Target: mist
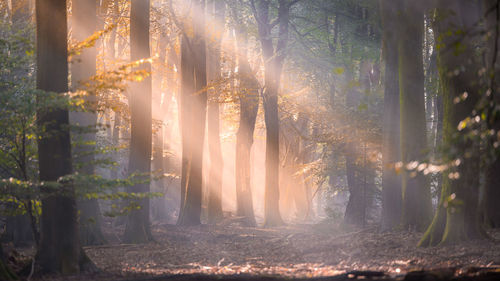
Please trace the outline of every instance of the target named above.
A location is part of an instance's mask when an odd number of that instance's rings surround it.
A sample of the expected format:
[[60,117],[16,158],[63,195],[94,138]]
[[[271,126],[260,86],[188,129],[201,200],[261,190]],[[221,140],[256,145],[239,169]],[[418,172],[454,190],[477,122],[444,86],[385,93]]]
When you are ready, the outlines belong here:
[[500,150],[499,84],[500,0],[374,0],[3,0],[0,9],[0,280],[453,280],[500,280],[500,207]]

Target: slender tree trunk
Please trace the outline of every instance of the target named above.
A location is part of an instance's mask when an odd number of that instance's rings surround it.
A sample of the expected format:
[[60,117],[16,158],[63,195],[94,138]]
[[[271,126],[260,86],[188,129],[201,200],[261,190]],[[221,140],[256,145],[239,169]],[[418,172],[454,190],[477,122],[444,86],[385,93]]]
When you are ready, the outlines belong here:
[[293,194],[297,215],[298,221],[305,221],[308,217],[310,213],[310,207],[308,198],[307,189],[312,187],[306,186],[306,176],[303,171],[308,162],[307,155],[308,149],[306,144],[306,140],[301,136],[309,136],[309,120],[304,115],[304,113],[299,113],[296,123],[297,129],[302,133],[298,136],[296,136],[296,141],[295,145],[297,150],[295,153],[294,162],[294,166],[292,178],[294,181],[292,184],[293,188]]
[[380,4],[383,29],[383,56],[385,63],[385,79],[384,102],[383,125],[383,168],[382,184],[383,188],[382,193],[382,229],[387,230],[392,229],[401,222],[402,203],[401,177],[395,171],[394,164],[400,160],[400,126],[399,122],[400,116],[399,89],[398,68],[397,36],[396,29],[398,8],[400,0],[381,0]]
[[194,0],[193,3],[191,24],[194,31],[194,37],[188,37],[186,30],[183,36],[181,46],[181,60],[182,90],[180,104],[181,102],[181,129],[183,149],[182,147],[182,155],[181,196],[181,207],[178,220],[178,225],[195,225],[200,224],[202,192],[202,178],[203,146],[205,131],[207,97],[206,88],[207,84],[206,73],[206,55],[204,34],[205,24],[204,16],[205,4],[205,0]]
[[[424,94],[424,77],[422,52],[424,17],[422,3],[406,0],[402,4],[402,9],[399,14],[398,33],[399,73],[401,133],[401,159],[404,164],[419,163],[424,160],[427,140],[426,133],[426,128]],[[432,208],[429,183],[426,177],[420,172],[403,170],[403,194],[402,225],[406,228],[414,228],[420,231],[424,231],[431,219]]]
[[288,39],[288,27],[289,21],[290,3],[284,0],[279,0],[278,14],[279,32],[279,36],[276,48],[274,48],[272,40],[271,31],[272,27],[270,22],[269,13],[270,4],[269,1],[261,0],[258,2],[256,18],[258,23],[259,37],[261,44],[265,68],[265,87],[262,94],[265,117],[266,131],[266,165],[265,188],[265,225],[270,227],[283,224],[279,208],[279,131],[278,96],[282,69],[286,54],[286,46]]
[[[357,140],[358,134],[355,130],[352,133],[345,146],[345,163],[347,183],[349,193],[349,197],[344,216],[344,223],[352,225],[360,226],[364,225],[363,179],[362,176],[363,170],[361,165],[363,156],[360,151],[362,148],[362,143]],[[352,89],[348,86],[346,90],[347,95],[345,103],[347,108],[352,112],[356,111],[360,103],[363,94],[357,90],[359,89]],[[353,81],[353,74],[351,69],[346,74],[347,81]],[[360,83],[362,81],[356,81]]]
[[[130,92],[131,130],[129,168],[129,173],[151,173],[152,137],[152,83],[151,76],[147,76],[142,82],[136,82],[131,85]],[[134,61],[142,59],[146,59],[150,57],[149,33],[150,27],[150,0],[132,0],[131,4],[130,19],[130,40],[131,60]],[[152,240],[152,236],[150,226],[150,203],[149,198],[139,199],[140,209],[131,211],[128,217],[124,235],[124,241],[128,243],[143,243]],[[150,183],[142,183],[136,185],[131,188],[132,191],[138,193],[146,193],[150,191]],[[144,63],[141,67],[147,71],[151,71],[151,67],[150,63]]]
[[[153,73],[153,117],[159,121],[153,138],[153,158],[152,163],[154,171],[160,171],[163,175],[166,171],[164,156],[164,128],[165,114],[164,110],[167,97],[167,94],[164,95],[163,87],[162,86],[165,79],[166,56],[167,36],[167,32],[164,25],[161,24],[158,33],[157,47],[158,61],[154,68]],[[166,213],[166,206],[164,197],[160,197],[151,199],[151,215],[153,220],[164,220]],[[164,179],[152,182],[152,187],[154,192],[160,192],[165,194],[166,186]]]
[[212,39],[208,45],[209,52],[207,56],[208,65],[207,66],[209,81],[214,86],[214,90],[209,90],[208,114],[207,118],[208,132],[208,141],[210,160],[210,168],[208,181],[207,183],[209,192],[208,207],[208,219],[209,223],[215,223],[223,218],[222,205],[223,160],[222,155],[220,139],[220,130],[219,126],[220,122],[220,104],[218,98],[222,88],[220,85],[222,76],[221,69],[221,42],[224,31],[225,6],[225,2],[221,0],[213,0],[208,2],[209,12],[211,20],[211,26],[216,26],[213,29]]
[[236,29],[237,34],[238,64],[239,84],[238,95],[240,102],[240,108],[239,125],[236,137],[236,158],[235,169],[236,185],[237,207],[237,215],[243,217],[244,224],[248,226],[254,226],[256,225],[253,207],[251,181],[250,156],[254,138],[253,139],[259,103],[259,90],[260,86],[252,71],[247,55],[248,51],[247,46],[248,40],[247,27],[242,24],[235,8],[233,10],[234,17],[239,24]]
[[[113,133],[112,138],[112,142],[114,146],[119,146],[120,144],[120,127],[122,126],[122,122],[121,113],[117,111],[114,114]],[[113,153],[113,159],[118,165],[111,170],[111,178],[113,179],[117,179],[120,177],[119,173],[121,169],[121,166],[119,162],[120,161],[120,157],[118,152],[114,152],[116,153]]]
[[[43,272],[77,273],[81,270],[85,270],[88,260],[80,246],[78,231],[78,224],[75,194],[74,188],[71,183],[66,182],[54,192],[48,188],[42,187],[42,205],[40,246],[36,256],[37,263]],[[67,23],[66,0],[36,0],[37,42],[37,89],[49,92],[64,93],[68,91]],[[60,177],[72,174],[71,140],[68,128],[69,122],[69,114],[66,109],[56,108],[40,109],[37,113],[37,125],[43,130],[38,140],[39,168],[39,177],[41,181],[57,181]]]

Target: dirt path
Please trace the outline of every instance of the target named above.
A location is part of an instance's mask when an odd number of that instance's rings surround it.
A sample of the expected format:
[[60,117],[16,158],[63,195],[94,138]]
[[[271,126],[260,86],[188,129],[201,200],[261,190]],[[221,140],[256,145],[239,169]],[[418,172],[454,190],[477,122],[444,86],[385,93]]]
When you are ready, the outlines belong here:
[[[151,276],[169,274],[277,274],[290,277],[312,277],[337,275],[353,270],[361,270],[384,271],[395,276],[413,270],[444,268],[458,268],[463,271],[475,267],[500,267],[500,243],[491,241],[473,241],[455,246],[424,248],[417,248],[416,245],[421,234],[404,232],[390,233],[379,233],[376,228],[352,231],[341,230],[337,227],[330,225],[296,225],[270,229],[241,227],[237,225],[182,227],[163,224],[152,227],[156,241],[145,245],[122,245],[116,241],[110,245],[86,248],[86,252],[99,268],[115,276],[133,276],[142,275]],[[120,229],[108,230],[111,240]],[[500,239],[500,232],[490,233],[496,239]]]

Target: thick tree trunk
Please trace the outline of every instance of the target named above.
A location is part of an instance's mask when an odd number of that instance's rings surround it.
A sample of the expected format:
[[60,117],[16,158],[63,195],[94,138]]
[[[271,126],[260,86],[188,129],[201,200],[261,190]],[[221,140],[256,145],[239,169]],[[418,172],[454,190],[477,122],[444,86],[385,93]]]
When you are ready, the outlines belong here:
[[[36,257],[37,263],[43,272],[59,272],[64,274],[75,273],[85,269],[89,262],[80,246],[78,234],[78,226],[76,202],[74,188],[71,183],[65,182],[58,188],[57,192],[43,187],[41,225],[41,236],[40,245]],[[66,0],[36,0],[37,42],[37,89],[48,92],[63,93],[68,91],[67,21],[66,6]],[[37,125],[43,130],[38,140],[39,168],[39,176],[41,181],[56,181],[61,177],[72,173],[72,163],[70,134],[68,129],[69,121],[69,115],[67,110],[59,108],[41,109],[37,112]]]
[[[70,112],[70,123],[79,127],[82,131],[72,136],[75,142],[73,159],[82,167],[77,172],[87,175],[92,175],[96,172],[93,162],[95,157],[93,151],[96,144],[96,137],[95,126],[97,122],[96,101],[97,97],[95,92],[87,92],[85,112]],[[90,199],[80,198],[77,202],[80,215],[79,217],[80,237],[82,245],[99,245],[105,243],[105,240],[101,230],[101,214],[99,205],[97,199]],[[73,0],[73,14],[71,19],[72,29],[72,35],[75,40],[79,42],[83,41],[89,37],[96,31],[97,11],[96,0]],[[75,57],[71,66],[71,87],[73,91],[80,89],[86,91],[82,84],[88,82],[91,77],[96,74],[96,55],[97,51],[95,47],[83,49],[82,54]]]
[[[129,173],[151,173],[152,137],[152,83],[151,76],[147,76],[143,81],[132,83],[130,90],[131,132],[129,166]],[[146,59],[150,57],[149,33],[150,25],[150,0],[131,0],[130,22],[131,60],[134,61],[142,59]],[[150,226],[150,203],[149,198],[139,199],[140,209],[131,211],[128,217],[124,235],[124,241],[128,243],[143,243],[152,240],[152,236]],[[150,191],[150,183],[142,183],[136,185],[131,188],[132,191],[138,193],[145,193]],[[147,71],[151,71],[151,64],[146,62],[140,67]]]
[[215,223],[223,218],[222,205],[222,191],[223,169],[223,163],[220,138],[220,130],[219,126],[220,120],[220,104],[218,99],[222,87],[220,85],[222,76],[221,73],[221,42],[224,31],[225,3],[221,0],[211,0],[208,5],[209,9],[207,13],[211,14],[212,26],[215,26],[210,42],[208,46],[209,53],[207,57],[208,62],[208,81],[214,86],[214,90],[209,90],[208,114],[207,118],[208,132],[208,141],[210,160],[210,170],[207,184],[209,192],[208,205],[208,219],[209,223]]
[[181,49],[181,68],[182,82],[181,97],[180,101],[181,105],[181,131],[183,148],[182,149],[181,201],[181,207],[178,220],[178,225],[195,225],[200,224],[202,192],[202,178],[203,146],[205,131],[207,96],[206,88],[207,84],[206,73],[206,55],[204,34],[205,24],[204,16],[205,4],[205,0],[195,0],[193,3],[191,24],[194,32],[194,37],[190,37],[186,29],[182,38]]
[[[422,50],[424,21],[422,3],[407,0],[402,3],[402,10],[399,14],[398,33],[399,73],[401,131],[401,159],[405,166],[415,161],[419,163],[424,160],[427,140],[426,133],[425,105],[424,100],[424,79]],[[411,171],[403,170],[403,195],[402,226],[406,228],[414,228],[420,231],[425,230],[431,219],[432,208],[429,183],[426,177],[421,173],[415,173],[416,170]]]
[[[459,154],[449,156],[448,160],[460,159],[460,164],[454,172],[458,173],[459,177],[450,177],[447,172],[443,176],[443,182],[441,198],[433,222],[418,245],[425,246],[440,244],[449,244],[472,238],[482,237],[484,233],[479,222],[478,198],[479,174],[479,155],[478,144],[464,137],[464,132],[458,129],[459,123],[470,115],[480,97],[478,87],[475,83],[479,63],[469,37],[461,37],[455,33],[451,36],[441,36],[451,30],[457,29],[470,31],[478,20],[477,3],[464,0],[443,0],[438,2],[438,15],[449,15],[441,18],[435,24],[436,38],[441,38],[438,43],[442,46],[438,50],[438,63],[442,89],[444,109],[444,143]],[[459,38],[464,48],[459,54],[453,51],[454,42]],[[454,100],[461,97],[465,91],[469,95],[466,99],[458,103]],[[456,75],[449,75],[450,71],[461,68],[465,69]]]
[[383,188],[382,193],[382,230],[389,230],[400,224],[401,219],[402,205],[402,198],[401,179],[396,172],[394,164],[400,160],[400,114],[399,91],[398,67],[397,36],[396,29],[398,6],[400,1],[396,0],[381,0],[380,4],[383,29],[383,56],[385,63],[385,79],[383,125],[383,151],[382,184]]

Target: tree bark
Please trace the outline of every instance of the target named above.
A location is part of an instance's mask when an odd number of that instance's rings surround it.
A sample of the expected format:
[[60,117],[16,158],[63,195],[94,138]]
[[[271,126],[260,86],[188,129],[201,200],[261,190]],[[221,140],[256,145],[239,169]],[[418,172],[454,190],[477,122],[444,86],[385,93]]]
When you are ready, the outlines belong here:
[[[80,246],[78,234],[78,226],[75,190],[71,183],[63,182],[56,192],[42,185],[42,205],[40,246],[35,259],[43,272],[57,272],[65,274],[77,273],[81,270],[85,270],[89,262]],[[37,89],[44,91],[62,94],[68,92],[67,20],[66,0],[36,0],[37,42]],[[69,128],[69,114],[66,109],[58,108],[44,108],[37,111],[37,125],[43,131],[38,139],[39,169],[39,177],[41,181],[57,181],[60,177],[72,174],[71,142]]]
[[[500,158],[498,152],[494,154],[493,159],[489,160],[485,176],[484,215],[484,220],[487,226],[495,228],[500,228],[500,209],[497,205],[500,198]],[[488,51],[487,58],[487,66],[491,74],[498,71],[498,67],[496,65],[492,65],[495,55],[498,57],[498,45],[500,42],[494,40],[499,40],[496,28],[500,24],[498,19],[499,11],[498,1],[494,0],[484,0],[482,14],[486,14],[486,25],[487,31],[492,34],[488,37],[487,46]],[[497,116],[490,121],[488,127],[496,131],[496,132],[500,131],[500,118]],[[499,80],[500,76],[496,75],[492,79],[492,85],[491,85],[493,93],[498,91]],[[488,144],[488,150],[495,150],[494,145],[495,140],[491,140]],[[495,104],[499,103],[498,97],[495,97]],[[497,54],[494,54],[494,50],[497,50]],[[497,44],[497,48],[495,48],[495,44]]]
[[206,69],[206,55],[204,34],[205,24],[204,16],[205,6],[205,0],[193,0],[191,24],[195,35],[192,37],[187,34],[187,30],[184,30],[181,46],[181,70],[182,80],[180,121],[181,119],[182,151],[181,198],[181,207],[177,224],[182,225],[196,225],[201,223],[202,178],[203,147],[207,107],[207,95],[206,88],[207,84]]
[[[360,151],[363,144],[358,140],[359,136],[357,130],[353,130],[345,145],[345,164],[347,184],[349,192],[349,197],[344,216],[344,223],[352,225],[361,226],[365,223],[364,218],[365,209],[363,199],[363,168],[361,165],[363,156]],[[353,89],[347,85],[345,105],[352,112],[356,112],[362,97],[362,93],[356,88]],[[346,81],[354,81],[354,77],[352,70],[347,70],[346,77]],[[359,80],[356,82],[362,83]]]
[[208,205],[208,223],[215,223],[223,219],[222,203],[223,158],[221,148],[219,123],[220,125],[220,104],[218,99],[221,91],[220,81],[222,77],[221,72],[221,42],[224,31],[225,6],[225,2],[221,0],[213,0],[208,2],[209,12],[211,20],[211,26],[215,26],[213,29],[210,43],[207,48],[209,52],[207,56],[207,73],[209,82],[213,85],[214,89],[209,91],[208,112],[207,120],[208,132],[208,141],[210,160],[210,170],[207,184],[209,192]]
[[291,3],[284,0],[278,0],[278,19],[279,30],[278,41],[274,49],[271,32],[272,28],[270,21],[269,14],[270,2],[265,0],[259,0],[255,12],[255,17],[258,24],[258,28],[265,68],[265,87],[262,94],[265,117],[266,131],[266,165],[265,188],[265,225],[269,227],[282,225],[283,221],[280,214],[279,205],[279,136],[280,124],[278,109],[278,94],[283,66],[286,55],[286,47],[288,39],[289,16]]
[[[451,244],[467,239],[483,237],[484,233],[479,222],[478,198],[479,192],[479,155],[478,144],[464,136],[464,130],[458,130],[459,123],[472,113],[480,97],[478,86],[475,82],[479,64],[471,39],[467,36],[462,38],[454,29],[470,31],[478,20],[477,3],[464,0],[440,0],[438,4],[437,11],[439,18],[434,27],[436,38],[440,38],[438,52],[438,65],[442,89],[444,109],[444,132],[443,141],[451,151],[458,151],[457,155],[449,155],[447,160],[460,159],[460,163],[455,172],[459,173],[459,178],[451,178],[448,173],[444,173],[440,202],[432,223],[418,245],[429,246],[438,244]],[[455,40],[459,40],[464,48],[459,52],[454,52]],[[455,99],[461,97],[465,91],[469,97],[459,103],[455,103]],[[454,72],[458,75],[449,75],[450,72],[463,67],[463,71]],[[451,32],[452,36],[441,36]]]
[[255,127],[259,103],[259,90],[260,86],[252,71],[247,55],[248,51],[247,45],[248,41],[247,27],[241,22],[237,10],[233,8],[233,15],[237,23],[236,32],[238,40],[236,39],[238,59],[238,76],[239,82],[238,95],[240,103],[240,109],[238,130],[236,136],[236,149],[235,168],[237,207],[237,215],[243,217],[243,223],[248,226],[255,226],[256,224],[253,207],[253,201],[252,197],[250,160],[251,150],[253,144]]
[[[134,82],[130,88],[130,99],[129,103],[131,115],[131,137],[130,144],[129,173],[151,173],[152,137],[152,81],[150,75],[140,82]],[[130,14],[130,42],[131,60],[134,61],[142,59],[146,59],[150,57],[149,33],[150,27],[150,0],[132,0]],[[150,226],[150,202],[149,198],[139,199],[140,209],[131,211],[128,217],[124,235],[124,241],[128,243],[143,243],[152,240],[152,236]],[[150,191],[150,183],[142,183],[136,185],[131,188],[132,191],[138,193],[146,193]],[[147,71],[151,71],[151,67],[150,63],[146,62],[139,67]]]
[[385,78],[383,124],[383,144],[382,152],[383,162],[382,173],[382,230],[389,230],[400,224],[401,219],[402,205],[402,198],[401,179],[396,172],[394,164],[400,160],[400,121],[399,86],[398,69],[397,34],[396,29],[398,8],[400,1],[394,0],[380,0],[381,15],[383,28],[383,56],[385,63]]
[[[401,132],[401,160],[405,166],[414,161],[421,163],[424,159],[427,140],[426,133],[425,105],[424,100],[424,77],[422,52],[424,17],[422,3],[407,0],[402,3],[402,9],[399,14],[398,33],[399,75]],[[403,199],[402,216],[402,227],[424,231],[431,219],[432,208],[429,183],[426,177],[421,173],[416,172],[416,170],[410,171],[403,169],[402,178]]]

